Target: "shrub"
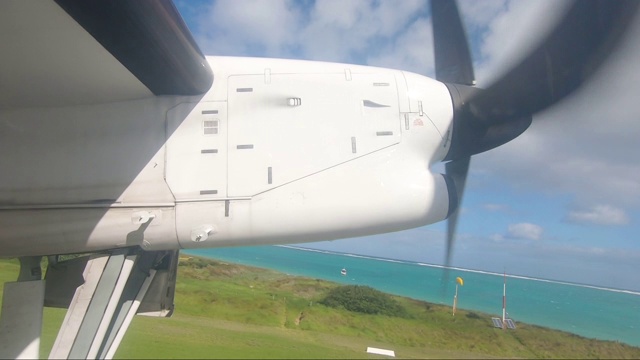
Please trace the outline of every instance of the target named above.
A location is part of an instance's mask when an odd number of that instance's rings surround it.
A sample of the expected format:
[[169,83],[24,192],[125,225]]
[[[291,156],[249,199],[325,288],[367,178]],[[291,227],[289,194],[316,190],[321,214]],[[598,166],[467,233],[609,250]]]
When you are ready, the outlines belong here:
[[401,317],[408,317],[407,311],[389,295],[367,286],[348,285],[334,288],[330,290],[326,297],[319,302],[323,305],[336,308],[343,308],[350,311],[368,314],[378,314]]
[[466,314],[466,317],[472,319],[481,319],[481,316],[474,312],[470,312]]

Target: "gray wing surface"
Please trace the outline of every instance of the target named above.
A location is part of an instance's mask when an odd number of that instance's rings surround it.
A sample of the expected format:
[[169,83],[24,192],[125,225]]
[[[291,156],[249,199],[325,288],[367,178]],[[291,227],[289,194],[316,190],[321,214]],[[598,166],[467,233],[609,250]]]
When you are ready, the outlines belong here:
[[0,58],[0,110],[28,107],[67,106],[128,100],[159,95],[198,95],[207,91],[213,80],[212,71],[181,17],[171,1],[80,1],[76,0],[32,1],[9,0],[0,2],[0,48],[3,54]]

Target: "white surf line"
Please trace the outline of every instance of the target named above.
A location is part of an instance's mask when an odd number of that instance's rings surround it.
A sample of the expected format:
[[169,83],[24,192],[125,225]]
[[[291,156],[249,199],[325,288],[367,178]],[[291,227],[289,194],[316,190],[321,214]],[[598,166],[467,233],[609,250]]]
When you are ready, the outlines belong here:
[[[308,251],[335,255],[367,259],[383,261],[395,263],[411,264],[428,267],[439,268],[443,269],[447,267],[442,265],[430,264],[418,262],[406,261],[382,258],[355,254],[335,252],[324,250],[305,248],[288,245],[275,245],[281,247],[290,248],[296,250]],[[584,284],[573,283],[564,281],[553,280],[517,275],[505,275],[509,278],[521,279],[528,280],[574,286],[614,292],[640,296],[640,292],[630,290],[609,288],[599,286]],[[504,276],[504,274],[494,272],[454,267],[448,267],[452,270],[497,276]]]
[[[592,285],[575,283],[563,281],[546,279],[525,276],[519,275],[506,275],[506,277],[511,278],[530,280],[542,282],[553,283],[594,289],[614,292],[631,294],[632,295],[640,295],[640,292],[630,290],[610,288]],[[459,268],[457,267],[449,267],[449,269],[475,273],[485,274],[490,275],[503,277],[504,273],[499,273],[479,270]],[[432,267],[439,268],[445,268],[445,266],[432,264],[420,263],[416,263],[422,266]]]
[[308,248],[299,247],[288,245],[275,245],[273,246],[288,248],[296,250],[315,252],[326,254],[336,255],[341,256],[359,258],[368,259],[382,261],[396,263],[413,265],[418,264],[415,262],[402,260],[392,259],[363,255],[347,253],[336,252],[325,250],[312,249]]

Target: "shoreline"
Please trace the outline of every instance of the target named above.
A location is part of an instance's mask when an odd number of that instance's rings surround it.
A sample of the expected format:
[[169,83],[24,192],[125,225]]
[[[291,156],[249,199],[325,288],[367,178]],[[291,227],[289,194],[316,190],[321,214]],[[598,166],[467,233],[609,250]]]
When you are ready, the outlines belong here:
[[[594,329],[585,326],[585,320],[570,319],[562,325],[556,325],[558,321],[551,312],[538,316],[539,312],[529,313],[522,312],[528,307],[524,302],[519,305],[519,315],[518,308],[512,307],[508,310],[514,320],[534,326],[561,331],[590,339],[595,339],[605,341],[616,341],[636,347],[640,346],[627,336],[618,335],[622,332],[626,334],[624,329],[626,325],[617,328],[616,332],[609,332],[606,327]],[[343,279],[333,274],[325,276],[313,271],[291,271],[276,267],[271,267],[260,263],[269,258],[257,256],[253,259],[249,257],[245,260],[240,255],[240,259],[223,255],[217,257],[213,254],[203,254],[199,252],[184,252],[182,253],[208,259],[214,259],[220,261],[226,261],[245,266],[267,269],[294,276],[310,277],[343,284],[358,284],[370,286],[387,293],[441,306],[450,306],[448,296],[445,300],[433,295],[435,301],[428,296],[414,296],[403,291],[389,288],[389,284],[380,286],[364,281],[353,279]],[[357,255],[349,255],[322,250],[301,248],[290,246],[278,246],[278,248],[315,253],[322,255],[339,256],[391,263],[404,264],[412,266],[424,266],[418,263]],[[638,296],[634,293],[630,294],[623,291],[609,291],[588,286],[532,278],[516,276],[512,277],[523,281],[532,280],[539,283],[547,283],[562,286],[569,285],[587,290],[603,291],[613,294],[618,293],[622,296]],[[458,303],[458,307],[462,309],[490,314],[497,317],[501,317],[499,313],[499,305],[488,310],[486,306],[476,304],[472,301],[471,306],[467,300]],[[563,299],[550,299],[546,306],[557,309],[563,306],[569,306]],[[482,276],[495,274],[471,270],[469,272]],[[524,293],[515,296],[512,292],[513,297],[531,296]],[[479,299],[483,299],[489,296],[485,292]],[[500,284],[500,303],[502,294],[502,284]],[[429,268],[438,268],[438,266],[425,266]],[[629,326],[631,333],[634,326]],[[459,271],[466,271],[466,268]]]

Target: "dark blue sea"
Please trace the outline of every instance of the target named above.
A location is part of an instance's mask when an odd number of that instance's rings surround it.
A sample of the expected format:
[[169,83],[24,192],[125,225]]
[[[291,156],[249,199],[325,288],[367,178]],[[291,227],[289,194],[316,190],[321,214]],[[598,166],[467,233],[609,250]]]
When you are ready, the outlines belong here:
[[[385,292],[439,304],[451,305],[455,290],[455,280],[457,276],[464,278],[464,285],[458,289],[458,308],[502,316],[503,274],[456,268],[451,270],[448,276],[450,286],[442,287],[443,268],[434,265],[337,253],[286,246],[263,246],[258,247],[227,248],[184,251],[188,254],[227,261],[240,264],[272,269],[289,274],[328,280],[346,284],[367,285]],[[507,274],[507,312],[514,321],[527,323],[562,330],[591,338],[620,341],[635,346],[640,346],[640,292],[606,288],[512,275]],[[347,276],[340,275],[343,268],[347,270]]]

